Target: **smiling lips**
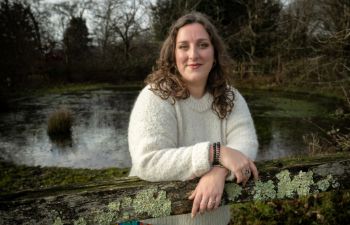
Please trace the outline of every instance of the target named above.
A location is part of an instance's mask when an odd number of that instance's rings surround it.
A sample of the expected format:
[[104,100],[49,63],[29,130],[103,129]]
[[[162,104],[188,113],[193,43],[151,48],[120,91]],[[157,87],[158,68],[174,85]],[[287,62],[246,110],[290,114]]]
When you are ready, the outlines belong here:
[[197,63],[196,63],[194,64],[188,64],[187,66],[191,68],[192,69],[196,69],[200,67],[202,65]]

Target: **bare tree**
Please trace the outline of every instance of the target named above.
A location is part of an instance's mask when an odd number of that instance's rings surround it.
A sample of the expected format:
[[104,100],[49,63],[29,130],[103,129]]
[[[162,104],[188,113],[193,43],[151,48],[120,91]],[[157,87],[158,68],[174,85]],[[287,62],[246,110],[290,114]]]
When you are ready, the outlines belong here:
[[129,59],[131,48],[131,44],[134,39],[144,31],[148,30],[148,27],[144,27],[148,21],[144,12],[145,9],[143,5],[141,0],[134,0],[132,1],[128,1],[124,2],[122,10],[123,13],[117,17],[113,24],[113,30],[117,33],[123,44],[123,50],[125,59]]
[[333,47],[337,47],[336,48],[345,60],[347,57],[347,66],[350,67],[350,59],[349,61],[350,55],[350,0],[322,0],[320,6],[321,4],[320,11],[320,16],[319,20],[321,21],[324,32],[324,36],[328,37],[333,43]]
[[30,77],[30,75],[36,73],[42,56],[41,48],[40,33],[38,27],[38,22],[32,12],[30,6],[16,1],[13,2],[6,0],[0,3],[0,28],[1,32],[0,39],[0,67],[1,71],[0,76],[1,85],[8,83],[8,87],[15,83],[17,84],[28,81]]
[[95,26],[94,33],[96,37],[98,45],[101,47],[103,60],[106,57],[107,53],[110,48],[115,42],[117,38],[115,31],[113,31],[113,25],[117,19],[119,14],[118,15],[118,10],[120,9],[122,2],[121,0],[104,0],[95,6],[93,11],[94,13],[95,22],[94,20]]
[[105,57],[107,52],[112,48],[121,44],[123,45],[122,49],[125,60],[129,58],[133,40],[142,33],[148,29],[149,23],[148,15],[146,12],[147,8],[142,0],[105,0],[96,6],[94,11],[95,17],[95,33],[98,43],[101,47],[103,57]]
[[66,29],[68,24],[71,19],[75,17],[79,17],[82,18],[87,10],[91,9],[91,8],[93,4],[93,0],[76,0],[70,1],[66,0],[66,1],[55,3],[52,8],[54,12],[58,17],[60,29],[59,34],[63,34]]
[[303,82],[307,81],[319,84],[323,82],[336,82],[340,79],[347,79],[349,73],[350,43],[350,1],[346,0],[295,0],[283,11],[282,18],[282,22],[279,28],[281,36],[281,40],[279,48],[279,52],[282,56],[284,66],[287,67],[288,75],[294,77]]

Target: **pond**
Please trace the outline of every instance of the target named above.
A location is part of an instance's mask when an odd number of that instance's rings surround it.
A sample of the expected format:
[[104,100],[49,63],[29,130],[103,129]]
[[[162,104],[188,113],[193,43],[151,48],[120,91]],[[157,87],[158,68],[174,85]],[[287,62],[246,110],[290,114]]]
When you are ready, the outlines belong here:
[[[110,88],[109,89],[93,90],[62,94],[52,94],[39,97],[29,97],[16,103],[16,107],[13,111],[0,114],[0,160],[10,161],[18,164],[80,168],[130,167],[131,161],[128,149],[127,134],[129,114],[139,91],[121,91]],[[335,103],[332,99],[311,97],[305,95],[263,91],[242,91],[250,107],[258,133],[260,145],[258,156],[258,160],[271,159],[306,153],[307,148],[303,141],[303,135],[319,130],[306,120],[312,120],[322,124],[327,123],[329,114],[335,111]],[[47,122],[49,114],[62,106],[69,108],[74,114],[74,119],[71,143],[67,145],[52,143],[47,134]]]

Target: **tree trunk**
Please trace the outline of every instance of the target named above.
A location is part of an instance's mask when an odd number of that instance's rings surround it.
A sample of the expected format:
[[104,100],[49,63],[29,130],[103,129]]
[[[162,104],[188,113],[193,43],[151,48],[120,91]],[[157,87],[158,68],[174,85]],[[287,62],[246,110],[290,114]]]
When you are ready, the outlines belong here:
[[[158,182],[154,183],[143,181],[135,177],[125,177],[111,182],[77,186],[64,186],[40,190],[31,190],[12,193],[0,196],[0,224],[57,224],[115,224],[123,221],[189,213],[193,204],[187,198],[196,185],[199,179],[183,182]],[[226,183],[222,204],[234,204],[238,202],[278,199],[295,199],[299,197],[333,190],[348,190],[350,186],[350,154],[343,154],[319,156],[307,158],[298,158],[260,162],[256,162],[260,175],[260,181],[251,181],[244,187],[231,182]]]

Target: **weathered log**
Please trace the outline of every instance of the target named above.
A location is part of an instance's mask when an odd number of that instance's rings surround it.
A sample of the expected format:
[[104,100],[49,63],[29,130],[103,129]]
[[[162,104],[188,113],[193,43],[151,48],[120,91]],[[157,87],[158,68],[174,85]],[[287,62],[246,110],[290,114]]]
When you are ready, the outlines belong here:
[[[199,179],[185,182],[158,182],[154,183],[143,181],[135,177],[125,177],[111,182],[85,185],[63,186],[39,190],[31,190],[9,193],[0,196],[0,224],[57,224],[110,224],[133,219],[142,219],[189,213],[193,202],[188,200],[188,195],[196,186]],[[233,204],[238,202],[257,201],[273,199],[293,199],[301,196],[333,190],[350,190],[350,154],[338,154],[305,158],[283,159],[256,163],[260,173],[260,182],[251,181],[244,187],[237,185],[233,182],[226,182],[225,191],[222,204]]]

